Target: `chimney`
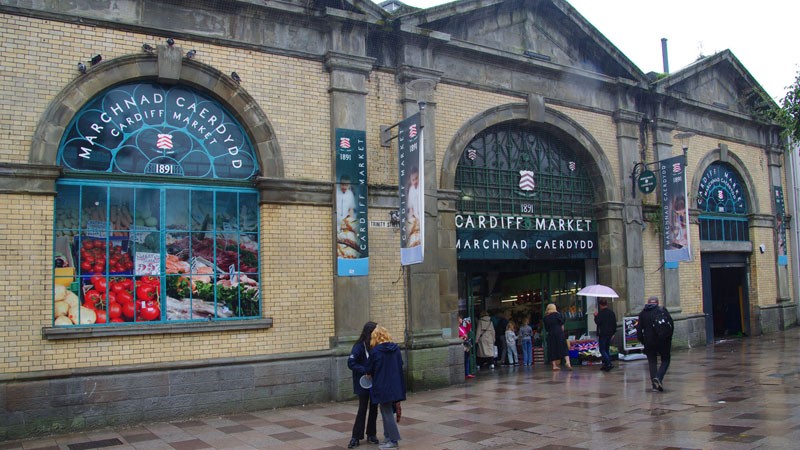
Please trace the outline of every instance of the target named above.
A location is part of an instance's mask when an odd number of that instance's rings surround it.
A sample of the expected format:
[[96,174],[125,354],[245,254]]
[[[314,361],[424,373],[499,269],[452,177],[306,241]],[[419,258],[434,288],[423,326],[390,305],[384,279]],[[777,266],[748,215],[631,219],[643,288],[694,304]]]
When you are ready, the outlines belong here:
[[668,53],[667,46],[667,39],[662,37],[661,42],[662,52],[663,68],[663,72],[667,74],[669,73]]

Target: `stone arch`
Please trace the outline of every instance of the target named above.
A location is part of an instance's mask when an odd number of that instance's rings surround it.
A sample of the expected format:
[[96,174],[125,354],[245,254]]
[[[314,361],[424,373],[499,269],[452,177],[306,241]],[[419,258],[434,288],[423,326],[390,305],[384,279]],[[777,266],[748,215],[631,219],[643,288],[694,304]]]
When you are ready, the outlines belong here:
[[[689,189],[690,193],[696,193],[702,176],[711,164],[717,162],[722,162],[731,165],[741,177],[744,185],[746,199],[749,206],[749,214],[758,213],[761,211],[757,196],[754,191],[755,184],[749,171],[740,157],[730,150],[726,151],[727,155],[723,158],[723,151],[718,147],[707,152],[699,161],[692,179],[692,183]],[[692,197],[693,204],[696,205],[696,198]]]
[[516,120],[524,120],[538,125],[564,142],[584,159],[596,193],[595,203],[617,202],[619,195],[614,187],[613,172],[609,161],[600,145],[586,129],[564,114],[546,107],[541,121],[532,121],[528,103],[517,103],[498,106],[485,111],[464,124],[456,133],[447,150],[442,163],[441,176],[441,189],[454,189],[456,169],[462,153],[472,139],[482,131],[496,124]]
[[[83,105],[105,90],[120,83],[141,80],[157,80],[159,76],[158,58],[146,54],[125,56],[102,62],[71,82],[53,99],[36,126],[28,159],[29,163],[55,166],[61,140],[71,120]],[[275,138],[274,128],[255,100],[243,88],[217,69],[197,61],[183,58],[180,74],[180,82],[208,93],[220,101],[241,124],[251,141],[259,161],[260,177],[282,178],[284,173],[281,151]]]

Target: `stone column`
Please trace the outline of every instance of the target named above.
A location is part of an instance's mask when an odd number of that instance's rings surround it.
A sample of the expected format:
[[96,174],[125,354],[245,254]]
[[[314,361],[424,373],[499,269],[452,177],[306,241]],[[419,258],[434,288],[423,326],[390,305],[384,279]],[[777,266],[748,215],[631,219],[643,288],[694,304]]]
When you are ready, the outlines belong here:
[[621,189],[620,198],[624,199],[623,214],[624,226],[625,271],[623,280],[627,288],[623,292],[619,292],[625,304],[625,310],[616,313],[631,313],[640,311],[644,303],[644,264],[642,234],[644,227],[642,212],[642,196],[632,177],[632,171],[636,163],[643,163],[640,150],[642,145],[639,139],[643,117],[641,113],[624,110],[618,110],[613,114],[617,127],[617,140],[619,151],[619,160],[622,171]]
[[[776,220],[773,227],[774,231],[774,247],[776,254],[774,258],[776,269],[778,295],[776,299],[777,303],[789,302],[791,298],[789,286],[789,276],[790,276],[788,263],[785,265],[780,265],[778,260],[780,239],[777,218],[779,212],[776,208],[774,186],[783,186],[781,174],[783,150],[776,146],[768,146],[765,150],[768,162],[769,173],[772,210]],[[784,215],[792,213],[786,209],[786,205],[784,205]],[[783,190],[784,202],[787,197],[786,189]],[[788,260],[788,247],[787,250],[786,259]],[[786,245],[788,246],[788,233]]]
[[[370,133],[366,128],[366,81],[373,67],[374,59],[365,57],[366,51],[366,29],[362,27],[331,22],[330,49],[325,55],[324,64],[325,68],[330,74],[330,140],[329,149],[331,156],[331,198],[335,200],[335,145],[333,141],[336,128],[342,128],[367,131],[367,138],[377,138],[377,132]],[[353,342],[359,335],[364,323],[370,319],[369,276],[349,277],[339,277],[334,274],[334,316],[335,334],[331,339],[331,346],[341,357],[331,373],[332,387],[332,399],[341,400],[353,396],[350,371],[347,367],[346,360]],[[330,238],[331,251],[336,265],[336,216],[333,205],[331,212],[332,234]]]
[[[672,135],[677,127],[677,122],[668,119],[660,118],[656,118],[654,125],[654,153],[656,161],[660,161],[674,156],[673,151]],[[663,267],[663,284],[664,288],[663,297],[661,300],[661,306],[667,306],[673,316],[681,313],[679,268],[671,268]],[[663,264],[663,247],[660,247],[661,258]]]
[[436,164],[435,137],[435,125],[436,113],[435,90],[440,74],[426,69],[403,66],[398,75],[402,91],[403,116],[408,117],[420,111],[424,142],[424,195],[425,199],[424,252],[424,262],[406,267],[407,318],[406,341],[408,360],[408,381],[410,389],[419,390],[450,385],[450,372],[448,360],[448,343],[442,336],[442,326],[440,317],[440,297],[441,291],[439,274],[438,243],[440,214],[438,208],[438,168]]

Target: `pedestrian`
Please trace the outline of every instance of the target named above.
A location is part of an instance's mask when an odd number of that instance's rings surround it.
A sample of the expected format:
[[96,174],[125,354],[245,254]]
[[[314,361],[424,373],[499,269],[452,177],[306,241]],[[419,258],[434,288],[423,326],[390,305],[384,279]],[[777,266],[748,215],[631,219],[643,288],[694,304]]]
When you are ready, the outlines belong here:
[[552,370],[557,371],[561,370],[559,366],[562,359],[566,359],[566,366],[568,370],[572,370],[566,338],[564,332],[564,318],[558,311],[555,304],[549,303],[546,308],[543,320],[544,327],[546,332],[547,356],[552,365]]
[[377,326],[375,322],[369,321],[364,325],[360,336],[353,346],[348,361],[348,366],[352,372],[354,394],[358,397],[359,405],[348,448],[358,447],[361,439],[364,439],[366,422],[366,437],[368,442],[372,444],[378,444],[376,424],[378,405],[370,401],[370,389],[363,388],[359,382],[361,377],[366,375],[370,356],[370,343],[372,333]]
[[517,336],[515,330],[515,324],[513,321],[509,321],[505,333],[505,342],[507,353],[507,360],[508,364],[514,366],[518,365],[519,361],[517,349]]
[[477,346],[477,357],[479,358],[481,366],[488,365],[492,368],[494,368],[494,355],[495,330],[488,312],[482,311],[477,325],[477,329],[476,333],[478,337],[476,338]]
[[[674,322],[666,307],[660,307],[658,297],[651,296],[638,316],[637,331],[637,337],[644,346],[644,352],[648,359],[649,371],[653,391],[663,391],[663,380],[670,364],[671,344],[674,326]],[[657,370],[657,356],[661,357],[661,363]]]
[[533,330],[529,324],[529,320],[527,317],[523,319],[523,323],[520,328],[519,333],[523,356],[523,366],[531,366],[532,364]]
[[495,356],[495,364],[500,365],[504,365],[508,363],[506,354],[505,333],[508,324],[508,320],[505,316],[505,313],[501,311],[497,311],[492,319],[493,325],[495,332],[495,340],[494,345],[496,345],[498,350]]
[[404,401],[406,396],[405,380],[403,370],[403,361],[399,346],[393,342],[388,330],[378,325],[372,333],[371,344],[372,351],[367,372],[372,379],[371,402],[378,404],[382,419],[385,441],[378,448],[383,449],[399,448],[400,433],[394,415],[396,410],[399,418],[401,413],[399,402]]
[[473,342],[469,334],[471,330],[471,321],[469,317],[465,318],[460,315],[458,316],[459,332],[459,338],[461,339],[464,352],[464,358],[465,378],[469,379],[474,378],[476,376],[470,373],[470,357],[473,346]]
[[598,305],[599,311],[595,311],[594,316],[594,321],[597,327],[598,345],[602,360],[601,371],[609,371],[614,368],[610,358],[610,345],[616,332],[617,322],[616,316],[613,310],[609,309],[608,300],[605,298],[598,298]]

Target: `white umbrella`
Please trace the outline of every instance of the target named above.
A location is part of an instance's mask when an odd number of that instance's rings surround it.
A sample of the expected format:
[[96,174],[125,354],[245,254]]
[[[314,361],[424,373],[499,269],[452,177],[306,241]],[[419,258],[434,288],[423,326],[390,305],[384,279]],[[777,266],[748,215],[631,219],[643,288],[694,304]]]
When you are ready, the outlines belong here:
[[597,284],[593,285],[587,286],[578,291],[576,295],[591,297],[619,298],[619,296],[613,289],[609,287],[604,285]]

